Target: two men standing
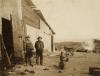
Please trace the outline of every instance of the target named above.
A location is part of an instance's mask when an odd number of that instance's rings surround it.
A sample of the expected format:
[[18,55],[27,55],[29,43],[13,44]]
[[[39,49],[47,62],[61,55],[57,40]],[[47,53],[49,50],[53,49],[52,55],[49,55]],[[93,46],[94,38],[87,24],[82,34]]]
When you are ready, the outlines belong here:
[[[44,44],[42,40],[42,37],[39,36],[37,39],[39,39],[35,42],[36,56],[36,64],[44,65],[43,64],[43,54]],[[26,49],[25,60],[27,65],[28,61],[30,65],[32,65],[31,60],[31,58],[33,55],[32,49],[33,51],[34,49],[32,42],[30,41],[30,37],[28,35],[26,38],[26,43],[25,41],[26,45]]]

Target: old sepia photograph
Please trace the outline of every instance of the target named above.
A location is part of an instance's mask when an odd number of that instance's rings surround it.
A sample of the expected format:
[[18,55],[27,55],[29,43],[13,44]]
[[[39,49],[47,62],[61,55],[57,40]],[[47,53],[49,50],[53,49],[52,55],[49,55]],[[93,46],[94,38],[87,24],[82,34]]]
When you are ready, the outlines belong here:
[[100,76],[100,0],[0,0],[0,76]]

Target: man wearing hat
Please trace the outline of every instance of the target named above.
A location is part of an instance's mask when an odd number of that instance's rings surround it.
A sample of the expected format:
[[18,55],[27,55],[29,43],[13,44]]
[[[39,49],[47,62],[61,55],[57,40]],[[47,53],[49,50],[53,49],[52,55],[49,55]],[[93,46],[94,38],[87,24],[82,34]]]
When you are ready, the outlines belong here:
[[[39,40],[35,42],[36,54],[36,64],[39,64],[39,61],[41,66],[42,64],[43,66],[43,52],[44,44],[42,40],[42,37],[39,36],[37,39]],[[40,60],[39,59],[40,57]]]
[[32,42],[30,41],[30,37],[28,36],[26,36],[26,40],[25,41],[26,45],[25,49],[26,47],[26,52],[25,57],[26,65],[28,62],[31,66],[32,65],[31,60],[32,55],[33,57],[33,52],[32,52],[34,49]]

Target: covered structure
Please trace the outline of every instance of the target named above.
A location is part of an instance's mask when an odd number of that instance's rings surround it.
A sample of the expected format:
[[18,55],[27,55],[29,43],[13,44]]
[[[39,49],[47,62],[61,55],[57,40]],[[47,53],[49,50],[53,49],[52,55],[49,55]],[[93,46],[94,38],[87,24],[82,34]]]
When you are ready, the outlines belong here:
[[8,0],[10,1],[6,0],[0,0],[0,11],[3,11],[0,14],[0,35],[3,37],[3,41],[7,50],[7,53],[10,53],[11,55],[12,56],[20,58],[23,58],[24,56],[24,44],[25,36],[28,35],[29,35],[31,40],[34,46],[35,41],[36,41],[38,36],[41,36],[43,39],[45,46],[45,48],[43,48],[47,51],[52,52],[54,51],[54,35],[55,33],[47,22],[42,14],[43,13],[39,10],[36,10],[36,6],[33,4],[31,0]]

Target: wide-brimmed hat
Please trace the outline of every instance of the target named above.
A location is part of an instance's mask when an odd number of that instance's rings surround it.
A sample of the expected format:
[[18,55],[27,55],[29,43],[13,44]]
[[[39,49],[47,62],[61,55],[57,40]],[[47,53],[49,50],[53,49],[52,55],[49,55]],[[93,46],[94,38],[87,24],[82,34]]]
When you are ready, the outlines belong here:
[[36,39],[42,39],[42,37],[40,36]]

